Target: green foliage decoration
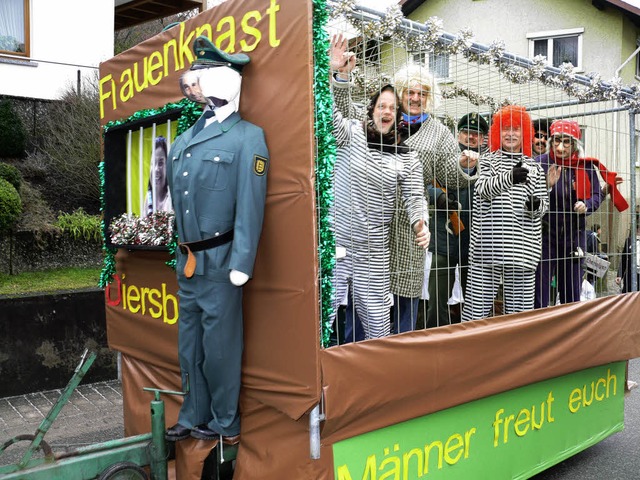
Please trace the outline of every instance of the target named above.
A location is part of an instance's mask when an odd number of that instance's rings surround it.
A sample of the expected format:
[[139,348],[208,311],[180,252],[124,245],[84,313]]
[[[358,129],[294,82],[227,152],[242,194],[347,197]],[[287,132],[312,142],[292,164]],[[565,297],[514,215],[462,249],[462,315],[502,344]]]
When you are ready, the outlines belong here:
[[329,346],[333,327],[333,298],[335,294],[334,286],[332,281],[335,264],[335,240],[331,223],[331,209],[334,201],[333,188],[333,169],[335,161],[336,149],[335,139],[332,134],[332,98],[329,86],[329,38],[325,28],[328,17],[326,0],[314,0],[313,5],[314,84],[315,110],[315,131],[317,146],[316,171],[316,188],[318,208],[319,237],[318,254],[321,273],[320,277],[321,303],[321,342],[323,347]]
[[63,233],[68,234],[73,240],[85,240],[89,241],[93,240],[98,241],[101,239],[101,217],[97,215],[88,215],[81,207],[72,213],[61,213],[56,221],[56,225]]
[[21,119],[14,109],[9,100],[0,101],[0,157],[7,158],[23,158],[25,154],[27,136],[25,128]]
[[22,176],[17,168],[12,165],[5,163],[0,162],[0,178],[4,179],[14,186],[14,187],[19,193],[21,188],[22,182]]
[[20,196],[18,192],[13,185],[3,178],[0,178],[0,234],[10,231],[14,227],[22,212],[22,204]]

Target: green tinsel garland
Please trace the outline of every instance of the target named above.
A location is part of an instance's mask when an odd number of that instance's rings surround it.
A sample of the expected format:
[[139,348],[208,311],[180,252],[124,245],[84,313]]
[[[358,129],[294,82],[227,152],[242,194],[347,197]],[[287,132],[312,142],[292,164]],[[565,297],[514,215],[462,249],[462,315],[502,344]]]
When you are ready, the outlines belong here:
[[330,210],[334,200],[332,178],[336,152],[335,140],[332,134],[332,99],[329,83],[329,37],[324,28],[329,16],[325,0],[314,0],[313,5],[314,84],[315,108],[315,131],[317,146],[316,179],[316,187],[318,210],[319,232],[320,290],[321,296],[321,341],[323,347],[328,347],[333,327],[332,321],[334,289],[332,280],[335,263],[335,240],[331,226]]
[[[178,120],[177,135],[181,134],[189,128],[200,116],[202,112],[202,106],[186,98],[176,103],[169,103],[157,109],[152,109],[140,110],[128,118],[107,123],[103,128],[103,135],[112,127],[143,119],[170,111],[176,109],[181,108],[181,115]],[[116,248],[106,246],[105,236],[107,233],[107,227],[104,222],[104,215],[102,222],[103,246],[104,257],[103,262],[103,267],[100,275],[99,284],[100,288],[105,288],[107,284],[111,282],[116,271],[115,263]],[[104,161],[99,164],[100,186],[101,190],[100,197],[101,212],[104,214],[105,206],[105,186]],[[175,270],[175,253],[177,246],[177,235],[175,234],[168,246],[168,249],[171,259],[165,263]]]
[[102,213],[101,226],[101,230],[103,237],[103,244],[102,248],[104,255],[102,268],[98,284],[100,288],[104,288],[111,282],[116,271],[115,264],[115,256],[117,249],[107,247],[105,242],[106,228],[104,217],[105,203],[105,165],[103,160],[98,166],[100,183],[100,210]]

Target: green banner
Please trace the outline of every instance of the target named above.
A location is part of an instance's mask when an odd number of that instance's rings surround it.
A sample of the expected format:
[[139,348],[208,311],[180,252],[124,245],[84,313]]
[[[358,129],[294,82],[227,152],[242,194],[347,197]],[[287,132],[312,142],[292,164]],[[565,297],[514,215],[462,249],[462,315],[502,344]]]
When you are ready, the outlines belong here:
[[484,479],[521,479],[528,478],[623,429],[624,411],[625,361],[589,369],[526,386],[401,423],[339,442],[333,445],[335,480],[341,480]]

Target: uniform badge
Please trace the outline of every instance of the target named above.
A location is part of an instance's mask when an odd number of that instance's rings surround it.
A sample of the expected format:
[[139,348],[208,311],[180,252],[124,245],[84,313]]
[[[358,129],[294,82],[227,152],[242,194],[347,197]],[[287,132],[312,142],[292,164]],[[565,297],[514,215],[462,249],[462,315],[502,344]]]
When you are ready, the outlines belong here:
[[263,176],[266,172],[268,163],[268,159],[265,157],[256,154],[255,156],[254,154],[254,173],[259,176]]

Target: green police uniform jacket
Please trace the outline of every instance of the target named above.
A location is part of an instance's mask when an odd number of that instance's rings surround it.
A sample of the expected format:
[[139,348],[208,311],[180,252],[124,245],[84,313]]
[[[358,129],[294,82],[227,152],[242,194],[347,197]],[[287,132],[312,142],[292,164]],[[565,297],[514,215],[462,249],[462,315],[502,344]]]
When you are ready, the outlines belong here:
[[[251,276],[262,226],[266,189],[266,177],[268,165],[268,153],[262,129],[244,120],[235,112],[221,123],[214,121],[194,136],[192,127],[177,138],[171,147],[168,165],[168,178],[175,215],[179,242],[192,242],[214,237],[234,229],[233,241],[211,249],[193,253],[196,257],[196,275],[207,275],[219,280],[228,279],[229,270],[237,270]],[[177,274],[182,275],[187,256],[177,250]]]

